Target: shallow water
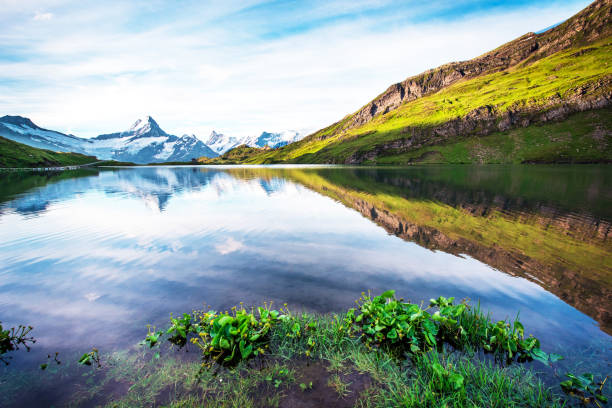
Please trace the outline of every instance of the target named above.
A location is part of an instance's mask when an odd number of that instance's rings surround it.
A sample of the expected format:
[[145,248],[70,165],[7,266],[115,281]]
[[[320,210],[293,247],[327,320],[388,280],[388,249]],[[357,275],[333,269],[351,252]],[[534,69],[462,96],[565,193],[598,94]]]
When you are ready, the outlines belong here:
[[25,385],[46,373],[37,368],[51,353],[60,352],[66,377],[35,387],[40,407],[62,403],[57,395],[70,395],[75,385],[66,379],[83,369],[67,363],[95,346],[103,354],[132,347],[147,334],[145,324],[165,325],[170,314],[201,308],[204,303],[219,310],[243,302],[250,305],[270,301],[297,309],[320,312],[340,311],[350,307],[363,289],[378,293],[393,287],[399,296],[418,302],[441,295],[477,301],[497,319],[514,318],[518,312],[527,332],[539,337],[545,351],[566,355],[559,367],[607,374],[612,360],[612,227],[612,166],[434,166],[399,169],[270,166],[266,167],[158,167],[70,171],[59,173],[0,173],[0,320],[5,327],[21,324],[33,325],[36,342],[28,354],[22,350],[11,353],[10,365],[0,369],[0,386],[8,391],[0,405],[19,405]]

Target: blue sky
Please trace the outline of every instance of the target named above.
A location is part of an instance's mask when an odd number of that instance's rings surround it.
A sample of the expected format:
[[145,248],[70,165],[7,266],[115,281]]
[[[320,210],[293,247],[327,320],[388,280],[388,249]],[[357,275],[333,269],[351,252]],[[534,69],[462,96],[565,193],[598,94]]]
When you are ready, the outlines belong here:
[[213,129],[236,137],[268,131],[297,130],[310,131],[326,126],[359,108],[394,82],[447,62],[471,58],[527,32],[540,30],[565,19],[587,6],[589,1],[486,1],[482,0],[404,1],[367,0],[337,1],[174,1],[0,0],[0,114],[24,114],[41,126],[86,137],[127,129],[138,116],[151,114],[166,131],[176,134],[193,133],[204,139]]

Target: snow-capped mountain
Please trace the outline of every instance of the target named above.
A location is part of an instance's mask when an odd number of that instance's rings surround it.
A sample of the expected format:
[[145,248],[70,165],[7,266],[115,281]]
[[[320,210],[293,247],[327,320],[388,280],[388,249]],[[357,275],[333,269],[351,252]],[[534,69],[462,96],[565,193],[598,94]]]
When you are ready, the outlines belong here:
[[11,116],[7,115],[0,118],[0,136],[4,137],[11,140],[38,148],[56,151],[86,153],[86,147],[92,144],[88,139],[84,139],[54,131],[42,128],[34,124],[30,119],[19,116]]
[[158,124],[150,116],[137,120],[131,128],[123,132],[101,135],[91,139],[86,139],[41,128],[36,125],[29,119],[18,116],[5,116],[0,119],[0,136],[35,147],[58,151],[68,151],[94,155],[103,160],[109,159],[142,163],[177,161],[186,161],[203,156],[210,157],[218,156],[215,152],[194,136],[184,135],[180,137],[168,134],[160,128]]
[[223,134],[218,133],[213,130],[207,140],[205,140],[205,144],[218,154],[220,155],[237,146],[242,144],[241,140],[235,137],[231,136],[227,136]]
[[247,139],[246,144],[252,147],[259,147],[261,148],[267,146],[271,148],[277,148],[299,140],[304,136],[296,131],[289,130],[279,133],[262,132],[260,136],[252,137]]
[[201,141],[194,136],[184,135],[180,137],[168,134],[162,130],[152,117],[148,116],[146,118],[137,120],[130,129],[122,132],[100,135],[93,138],[95,149],[91,152],[99,157],[110,156],[115,160],[142,163],[174,161],[186,161],[203,156],[208,157],[214,157],[218,155]]
[[260,136],[250,136],[239,138],[218,133],[213,130],[210,136],[205,142],[208,146],[218,154],[222,154],[237,146],[244,144],[253,147],[257,147],[261,148],[267,146],[271,148],[277,148],[299,140],[305,136],[295,131],[287,131],[279,133],[262,132]]

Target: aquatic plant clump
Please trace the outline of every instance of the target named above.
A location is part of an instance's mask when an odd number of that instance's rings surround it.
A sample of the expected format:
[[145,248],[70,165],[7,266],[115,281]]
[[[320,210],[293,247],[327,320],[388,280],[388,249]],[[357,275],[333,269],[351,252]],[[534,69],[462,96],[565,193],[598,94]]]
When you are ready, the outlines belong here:
[[[439,351],[447,343],[458,349],[480,349],[493,354],[502,362],[537,360],[549,365],[563,356],[542,352],[538,338],[531,336],[525,337],[524,328],[517,317],[512,323],[504,321],[493,322],[489,316],[482,314],[479,307],[473,308],[465,301],[454,305],[454,298],[439,297],[431,300],[428,307],[397,300],[392,289],[378,296],[362,293],[362,297],[356,301],[359,307],[349,309],[342,319],[336,317],[333,331],[336,337],[355,337],[361,339],[368,349],[381,348],[397,359],[403,359],[406,354],[415,355],[435,349]],[[150,330],[143,343],[154,347],[162,335],[169,335],[169,342],[182,347],[189,341],[201,349],[207,365],[213,362],[230,365],[264,353],[272,330],[276,330],[295,342],[303,342],[304,354],[309,358],[317,344],[317,323],[307,315],[295,316],[288,309],[272,310],[269,305],[248,311],[242,307],[219,313],[213,310],[204,312],[184,313],[180,318],[171,317],[171,326],[165,331]],[[277,328],[279,322],[284,323]]]
[[22,345],[28,352],[31,347],[27,344],[32,344],[36,342],[36,340],[28,334],[33,330],[33,326],[27,326],[19,325],[17,328],[13,327],[9,329],[4,329],[0,321],[0,362],[8,364],[7,358],[3,356],[10,351],[18,350]]
[[[181,347],[185,345],[191,335],[189,341],[201,349],[205,359],[225,365],[232,365],[239,361],[262,354],[267,346],[267,336],[271,329],[279,320],[287,317],[276,310],[272,310],[268,307],[257,307],[257,315],[253,310],[249,311],[241,307],[240,309],[232,308],[231,312],[217,312],[213,310],[205,312],[195,312],[191,315],[186,313],[180,318],[171,318],[171,325],[164,334],[170,335],[169,341]],[[155,330],[149,332],[144,341],[150,347],[155,346],[164,332]]]
[[[296,376],[283,376],[299,365],[304,357],[313,364],[328,361],[330,373],[327,385],[335,389],[342,399],[347,396],[347,383],[340,377],[352,370],[380,383],[382,388],[364,400],[372,399],[374,406],[463,406],[470,401],[479,401],[478,406],[563,406],[563,402],[541,383],[532,372],[510,363],[537,360],[549,366],[563,357],[542,351],[539,340],[532,336],[525,337],[525,329],[517,318],[512,322],[492,320],[490,315],[481,313],[480,306],[472,306],[465,300],[455,305],[454,298],[439,297],[430,301],[427,307],[397,299],[392,289],[377,296],[363,293],[356,306],[341,314],[318,316],[305,313],[292,313],[286,306],[277,311],[267,304],[260,308],[246,309],[241,305],[225,312],[199,311],[172,318],[169,329],[157,331],[151,328],[143,343],[153,349],[165,335],[170,343],[183,347],[189,342],[201,348],[203,360],[197,377],[202,381],[219,373],[235,373],[238,382],[255,381],[258,376],[247,360],[257,356],[267,355],[259,361],[260,370],[269,364],[284,365],[266,376],[263,382],[276,388],[290,387],[295,381],[302,393],[312,389],[312,383],[296,371]],[[605,380],[596,383],[591,374],[576,376],[569,374],[570,379],[559,385],[571,397],[579,397],[583,402],[604,403],[607,399],[603,392]],[[477,351],[494,354],[494,361],[479,361]],[[268,387],[249,385],[250,393]],[[214,370],[208,369],[217,364]]]
[[382,347],[400,358],[405,352],[418,353],[440,347],[445,342],[457,348],[479,348],[509,362],[516,357],[519,362],[534,359],[547,363],[557,361],[562,356],[544,353],[540,348],[540,341],[532,336],[525,338],[524,327],[517,319],[512,324],[505,321],[492,322],[490,318],[480,313],[479,308],[474,310],[465,302],[454,304],[454,298],[439,297],[431,300],[427,308],[396,299],[394,290],[389,290],[376,297],[363,293],[358,302],[358,308],[349,309],[346,320],[355,332],[359,332],[367,347]]

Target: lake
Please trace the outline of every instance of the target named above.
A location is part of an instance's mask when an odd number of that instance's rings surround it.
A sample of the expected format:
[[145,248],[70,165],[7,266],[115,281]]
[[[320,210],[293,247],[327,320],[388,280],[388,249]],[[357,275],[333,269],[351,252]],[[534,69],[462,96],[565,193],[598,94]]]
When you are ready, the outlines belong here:
[[[442,295],[478,302],[497,319],[513,319],[518,314],[528,333],[540,338],[543,350],[566,356],[557,369],[610,374],[612,358],[612,166],[430,166],[399,168],[300,166],[260,166],[111,168],[42,173],[0,173],[0,320],[3,326],[31,325],[36,342],[29,353],[22,349],[6,355],[12,358],[0,370],[0,406],[63,406],[78,393],[83,405],[97,404],[127,391],[121,384],[83,394],[93,384],[87,373],[92,369],[75,364],[79,356],[96,346],[102,357],[127,350],[135,353],[147,330],[146,325],[166,326],[170,315],[202,308],[226,309],[243,302],[249,306],[272,300],[276,305],[288,304],[291,309],[322,313],[339,312],[352,306],[363,290],[378,294],[390,288],[402,297],[418,303]],[[529,363],[554,384],[554,372],[539,363]],[[52,363],[44,372],[38,367],[47,361]],[[57,351],[61,366],[52,362]]]

